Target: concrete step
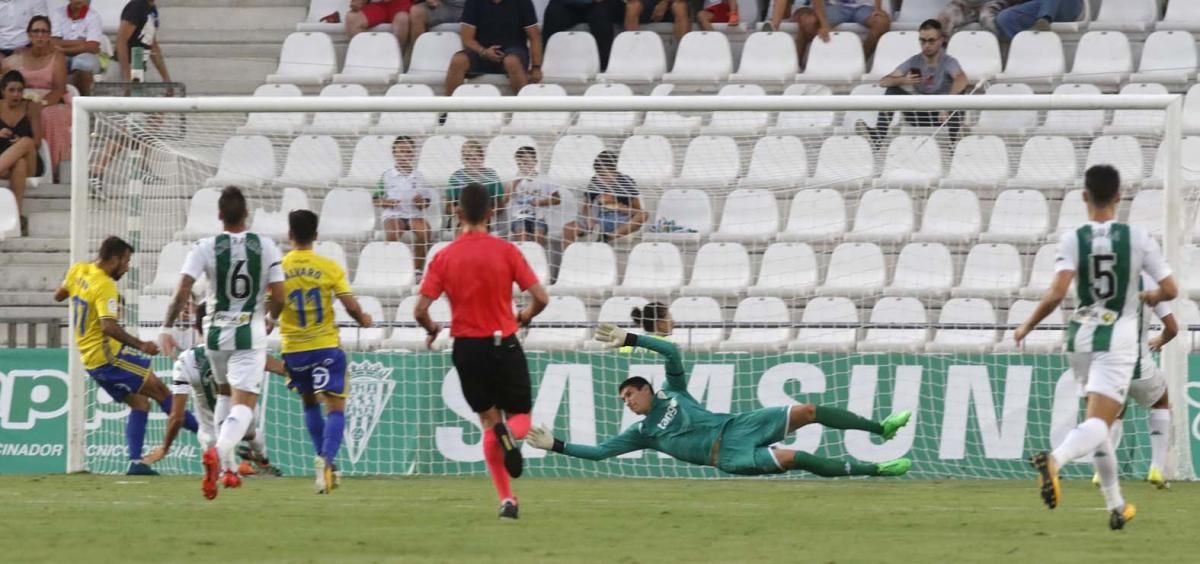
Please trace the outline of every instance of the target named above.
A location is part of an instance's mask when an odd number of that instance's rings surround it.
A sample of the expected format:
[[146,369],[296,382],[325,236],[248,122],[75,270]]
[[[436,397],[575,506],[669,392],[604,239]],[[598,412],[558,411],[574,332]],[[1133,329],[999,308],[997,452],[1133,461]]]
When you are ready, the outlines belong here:
[[24,204],[24,210],[26,214],[34,214],[42,212],[69,212],[71,208],[70,200],[67,198],[52,198],[42,199],[26,198]]
[[243,60],[266,61],[277,62],[279,57],[283,38],[281,37],[276,41],[236,42],[220,43],[216,42],[188,43],[180,41],[163,42],[161,46],[168,59],[168,65],[177,60],[184,58],[203,58],[224,59],[230,66],[240,64]]
[[307,10],[310,0],[157,0],[156,5],[165,10],[169,8],[188,7],[234,8],[238,9],[251,8],[286,7],[297,7]]
[[0,254],[11,252],[58,252],[65,253],[69,252],[69,239],[65,236],[58,237],[33,237],[11,238],[0,241]]
[[69,254],[57,252],[39,252],[16,251],[0,253],[0,264],[6,267],[21,268],[25,266],[32,265],[44,266],[49,265],[66,265],[69,261]]
[[175,57],[169,59],[168,63],[173,79],[186,84],[188,95],[250,95],[257,86],[263,84],[266,76],[274,72],[277,67],[277,61],[273,59],[247,59],[234,62],[220,58],[186,57]]
[[162,7],[163,35],[164,40],[180,30],[255,30],[282,29],[293,30],[297,22],[303,21],[307,14],[307,7],[292,6],[272,7],[244,7],[236,8],[236,13],[231,13],[232,8],[205,6],[190,2],[185,6]]

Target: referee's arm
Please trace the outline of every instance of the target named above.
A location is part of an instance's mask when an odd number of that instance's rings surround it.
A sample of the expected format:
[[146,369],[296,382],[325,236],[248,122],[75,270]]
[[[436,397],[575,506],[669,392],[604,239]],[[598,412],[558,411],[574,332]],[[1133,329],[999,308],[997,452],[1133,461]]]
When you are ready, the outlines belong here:
[[517,316],[518,325],[526,326],[539,314],[547,307],[549,300],[548,293],[540,283],[536,283],[527,289],[533,299]]

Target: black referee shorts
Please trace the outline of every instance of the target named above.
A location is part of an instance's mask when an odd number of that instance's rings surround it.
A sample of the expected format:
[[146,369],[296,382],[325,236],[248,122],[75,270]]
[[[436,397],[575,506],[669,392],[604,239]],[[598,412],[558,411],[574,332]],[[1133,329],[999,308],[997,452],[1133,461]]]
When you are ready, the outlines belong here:
[[531,385],[528,367],[522,346],[514,334],[502,339],[499,346],[494,345],[494,337],[474,338],[455,338],[452,351],[452,359],[459,376],[464,397],[474,412],[479,413],[494,407],[511,414],[531,412]]

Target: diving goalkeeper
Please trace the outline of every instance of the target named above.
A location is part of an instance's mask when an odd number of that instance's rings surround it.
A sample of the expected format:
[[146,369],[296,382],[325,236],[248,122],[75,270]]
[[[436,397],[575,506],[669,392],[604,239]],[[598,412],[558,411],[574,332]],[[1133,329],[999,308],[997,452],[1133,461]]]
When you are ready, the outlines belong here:
[[609,347],[636,346],[654,351],[666,357],[666,386],[656,393],[646,378],[632,377],[619,384],[618,391],[627,408],[645,419],[597,446],[570,444],[555,438],[544,428],[536,427],[529,432],[527,442],[538,448],[590,460],[601,460],[648,447],[692,464],[711,466],[735,475],[759,475],[801,470],[825,477],[848,476],[897,476],[905,474],[911,467],[911,460],[902,458],[878,464],[823,458],[805,452],[771,447],[799,427],[815,423],[838,429],[864,430],[891,439],[910,419],[911,411],[900,411],[879,422],[872,421],[845,410],[808,404],[766,408],[736,415],[713,413],[705,409],[686,390],[686,380],[681,357],[676,346],[668,340],[629,333],[613,325],[601,324],[594,337]]

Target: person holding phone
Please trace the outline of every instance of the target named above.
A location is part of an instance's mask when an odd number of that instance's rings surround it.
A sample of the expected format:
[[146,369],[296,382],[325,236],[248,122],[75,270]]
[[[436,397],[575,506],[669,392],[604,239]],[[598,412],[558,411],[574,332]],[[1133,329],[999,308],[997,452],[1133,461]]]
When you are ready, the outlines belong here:
[[463,10],[461,33],[463,49],[452,57],[445,84],[445,95],[450,96],[465,79],[483,74],[504,74],[508,76],[512,93],[516,93],[528,83],[541,81],[542,43],[536,14],[532,0],[467,0]]

